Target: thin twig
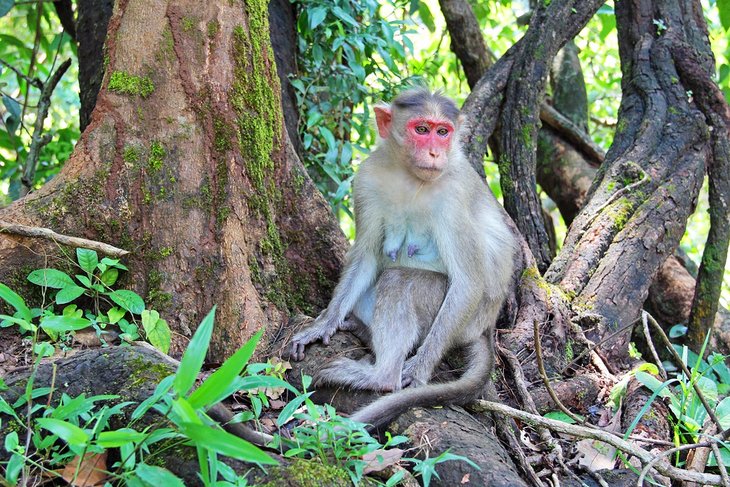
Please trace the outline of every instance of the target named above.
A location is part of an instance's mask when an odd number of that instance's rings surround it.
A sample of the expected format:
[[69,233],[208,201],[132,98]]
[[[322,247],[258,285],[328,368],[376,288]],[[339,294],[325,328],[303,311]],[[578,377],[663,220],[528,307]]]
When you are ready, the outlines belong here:
[[78,237],[69,236],[57,233],[50,229],[39,227],[35,227],[12,223],[0,220],[0,233],[9,233],[34,238],[41,238],[53,241],[62,244],[80,248],[95,250],[103,254],[119,258],[131,253],[129,251],[115,247],[109,244]]
[[[512,370],[512,377],[520,397],[523,407],[530,412],[534,414],[539,414],[533,399],[527,387],[523,372],[519,361],[515,355],[511,350],[500,347],[500,353],[506,360]],[[540,449],[546,452],[557,455],[559,462],[562,457],[562,448],[547,428],[541,427],[537,427],[537,431],[545,446]]]
[[540,342],[539,325],[536,320],[533,325],[534,333],[534,341],[538,370],[548,393],[553,401],[561,411],[577,423],[584,423],[584,419],[580,418],[564,406],[551,386],[544,365],[541,346]]
[[[529,424],[544,426],[554,431],[576,437],[597,440],[608,444],[628,454],[637,457],[644,465],[655,459],[654,455],[644,449],[608,432],[583,426],[570,424],[521,411],[496,402],[481,400],[477,400],[472,405],[472,409],[482,412],[492,412],[516,418]],[[694,472],[689,471],[672,466],[667,460],[663,458],[656,462],[654,468],[661,474],[672,479],[699,482],[712,485],[722,485],[722,479],[719,475]]]
[[9,63],[0,58],[0,64],[1,64],[14,72],[18,76],[22,78],[29,84],[39,89],[43,88],[42,82],[37,78],[33,78],[29,77],[23,73],[18,69]]
[[652,460],[645,464],[637,481],[637,487],[642,487],[644,479],[648,473],[658,462],[675,453],[692,449],[709,447],[711,442],[706,442],[704,443],[688,444],[666,450],[655,456]]
[[642,323],[644,335],[648,346],[654,359],[655,363],[659,369],[661,377],[663,381],[667,379],[667,372],[666,372],[655,348],[650,332],[646,313],[642,313]]
[[730,487],[730,479],[728,475],[726,467],[722,459],[719,449],[717,445],[717,441],[711,441],[711,447],[716,459],[718,468],[723,481],[723,487]]
[[657,331],[660,337],[661,337],[677,365],[681,368],[683,372],[692,385],[695,392],[702,403],[710,418],[724,437],[730,429],[724,430],[714,411],[710,406],[701,390],[696,382],[691,380],[692,374],[672,345],[664,331],[656,320],[646,311],[641,312],[646,315],[648,320]]
[[620,334],[627,329],[633,327],[638,320],[636,320],[628,324],[624,325],[611,334],[605,337],[598,342],[589,346],[569,362],[560,370],[560,375],[563,375],[567,370],[570,367],[583,357],[591,352],[592,352]]

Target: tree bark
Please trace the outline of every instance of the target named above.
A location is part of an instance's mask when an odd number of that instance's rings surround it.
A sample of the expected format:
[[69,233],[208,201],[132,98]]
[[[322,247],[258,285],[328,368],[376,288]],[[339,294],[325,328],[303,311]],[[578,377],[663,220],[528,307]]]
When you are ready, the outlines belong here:
[[[325,201],[317,192],[284,135],[279,83],[270,44],[266,5],[255,2],[150,2],[120,1],[110,22],[106,46],[107,68],[90,123],[61,173],[44,187],[0,211],[0,220],[49,228],[63,234],[101,241],[132,251],[128,282],[146,298],[147,304],[163,313],[174,331],[172,352],[179,353],[203,316],[217,303],[217,325],[209,355],[214,362],[221,360],[264,325],[268,339],[279,333],[289,313],[300,309],[311,312],[325,305],[343,260],[346,243]],[[26,238],[3,235],[0,239],[0,280],[11,283],[24,280],[29,269],[53,265],[70,266],[57,246]]]

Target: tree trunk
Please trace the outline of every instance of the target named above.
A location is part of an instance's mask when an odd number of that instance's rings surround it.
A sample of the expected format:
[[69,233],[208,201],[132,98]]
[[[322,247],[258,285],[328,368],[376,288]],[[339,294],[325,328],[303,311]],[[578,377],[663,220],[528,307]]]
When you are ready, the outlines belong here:
[[[105,53],[106,70],[91,121],[61,173],[43,188],[0,212],[0,220],[53,228],[57,232],[107,242],[131,251],[129,283],[167,318],[174,332],[172,351],[180,352],[198,323],[214,304],[218,304],[218,321],[209,357],[216,362],[233,351],[255,331],[266,324],[268,338],[278,333],[289,312],[297,310],[311,311],[325,305],[343,259],[346,243],[331,212],[307,176],[284,134],[279,83],[270,44],[266,4],[254,1],[242,2],[143,2],[119,1],[109,24]],[[11,283],[23,281],[29,269],[63,264],[63,248],[27,238],[3,235],[0,241],[0,280]]]

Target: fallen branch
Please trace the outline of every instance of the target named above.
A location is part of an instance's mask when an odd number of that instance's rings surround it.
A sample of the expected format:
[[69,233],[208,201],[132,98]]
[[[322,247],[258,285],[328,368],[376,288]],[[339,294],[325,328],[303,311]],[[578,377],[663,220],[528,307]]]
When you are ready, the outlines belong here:
[[637,457],[645,465],[654,461],[653,467],[661,474],[672,479],[677,480],[696,482],[712,485],[723,485],[721,476],[689,471],[672,466],[664,457],[656,461],[656,456],[641,448],[611,433],[596,429],[570,424],[521,411],[496,402],[481,400],[477,400],[469,407],[474,410],[482,412],[491,412],[515,418],[532,425],[543,426],[557,432],[576,437],[597,440],[608,444],[630,455]]
[[115,247],[109,244],[78,237],[69,236],[57,233],[50,229],[39,227],[35,227],[12,223],[0,220],[0,233],[9,233],[34,238],[42,238],[73,247],[84,248],[97,251],[105,255],[120,258],[130,253],[129,251]]

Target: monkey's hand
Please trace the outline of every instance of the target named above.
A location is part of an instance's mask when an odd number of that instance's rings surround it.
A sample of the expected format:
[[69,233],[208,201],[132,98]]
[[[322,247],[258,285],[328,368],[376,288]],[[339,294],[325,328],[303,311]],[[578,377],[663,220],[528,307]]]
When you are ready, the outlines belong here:
[[328,319],[321,314],[312,325],[298,332],[293,338],[290,353],[290,358],[295,361],[299,361],[303,360],[305,347],[309,344],[318,340],[321,340],[323,344],[328,345],[331,337],[333,336],[341,325],[334,320]]
[[418,353],[405,362],[403,369],[401,385],[403,388],[408,387],[419,387],[425,385],[430,380],[431,374],[430,365],[420,363],[418,359]]

